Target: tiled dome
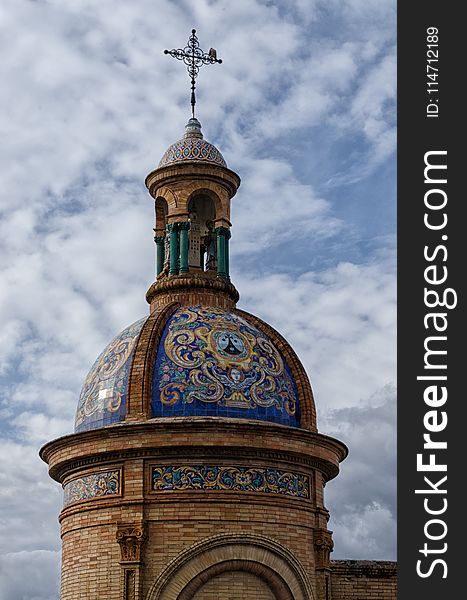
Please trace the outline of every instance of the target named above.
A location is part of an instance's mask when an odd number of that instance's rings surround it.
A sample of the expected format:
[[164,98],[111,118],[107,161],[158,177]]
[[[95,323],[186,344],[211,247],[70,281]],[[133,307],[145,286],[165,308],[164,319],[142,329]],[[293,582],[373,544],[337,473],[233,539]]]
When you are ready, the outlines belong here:
[[124,420],[126,413],[126,406],[130,368],[134,349],[137,339],[147,317],[143,317],[125,329],[111,341],[95,362],[86,378],[80,396],[75,421],[75,432],[102,427]]
[[214,163],[226,167],[228,167],[222,155],[215,146],[203,139],[200,122],[196,118],[191,118],[185,128],[186,131],[184,137],[173,144],[167,149],[159,163],[158,168],[177,163],[188,161],[200,161]]
[[300,421],[297,389],[288,366],[282,354],[268,337],[239,315],[226,309],[196,306],[179,308],[167,322],[161,338],[154,370],[152,392],[152,416],[210,416],[255,419],[274,422],[290,426],[299,426]]
[[[243,418],[273,422],[294,427],[300,427],[300,411],[297,388],[289,366],[274,341],[238,313],[221,308],[193,306],[178,308],[165,323],[155,355],[151,397],[151,417],[199,416]],[[94,363],[86,379],[80,395],[75,424],[76,432],[112,425],[125,420],[131,367],[139,335],[148,317],[145,317],[126,328],[110,343]]]

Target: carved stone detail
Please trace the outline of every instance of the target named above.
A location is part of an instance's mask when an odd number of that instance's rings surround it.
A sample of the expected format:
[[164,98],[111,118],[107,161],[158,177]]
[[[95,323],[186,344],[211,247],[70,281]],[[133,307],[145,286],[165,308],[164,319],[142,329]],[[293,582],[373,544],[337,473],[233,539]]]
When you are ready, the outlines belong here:
[[136,571],[133,569],[126,569],[124,572],[124,583],[123,596],[124,600],[135,600],[136,596]]
[[332,532],[325,529],[319,529],[314,531],[314,542],[316,557],[316,568],[330,568],[330,553],[332,552],[334,545],[332,538]]
[[117,527],[116,539],[120,546],[121,554],[121,562],[126,562],[141,563],[141,552],[142,546],[145,540],[145,534],[142,524],[133,525],[122,524]]

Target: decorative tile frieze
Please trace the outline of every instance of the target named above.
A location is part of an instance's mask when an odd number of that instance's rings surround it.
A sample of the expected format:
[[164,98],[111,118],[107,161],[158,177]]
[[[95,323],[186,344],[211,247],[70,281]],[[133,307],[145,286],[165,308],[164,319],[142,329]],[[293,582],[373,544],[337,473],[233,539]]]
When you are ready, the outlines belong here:
[[166,465],[152,467],[151,478],[153,492],[162,492],[191,490],[199,490],[251,492],[269,493],[308,499],[310,495],[310,479],[307,475],[278,469],[271,467],[256,467],[205,465]]
[[111,496],[117,496],[121,495],[121,482],[122,478],[121,469],[93,473],[73,480],[64,485],[64,506],[80,501]]

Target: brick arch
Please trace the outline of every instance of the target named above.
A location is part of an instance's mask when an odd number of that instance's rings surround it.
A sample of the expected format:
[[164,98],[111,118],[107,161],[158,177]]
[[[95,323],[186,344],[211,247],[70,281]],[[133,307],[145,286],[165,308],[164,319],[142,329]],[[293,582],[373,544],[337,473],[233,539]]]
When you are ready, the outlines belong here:
[[164,234],[167,222],[168,212],[169,211],[168,206],[167,200],[162,196],[157,196],[155,200],[155,213],[156,217],[155,228],[156,235]]
[[152,379],[156,355],[163,330],[168,320],[180,305],[177,301],[166,305],[160,312],[152,312],[143,326],[136,344],[130,372],[128,388],[128,397],[126,421],[146,419],[151,417],[150,407]]
[[199,187],[192,192],[186,199],[188,208],[190,202],[199,196],[205,196],[213,201],[215,212],[215,220],[217,220],[223,216],[227,219],[226,212],[226,204],[217,192],[205,187]]
[[146,596],[146,600],[187,600],[210,578],[235,566],[256,574],[269,585],[278,600],[315,600],[315,596],[306,572],[296,557],[281,544],[270,538],[256,534],[242,533],[233,533],[213,536],[197,543],[182,552],[170,562],[154,583]]
[[297,387],[299,397],[300,409],[300,427],[316,432],[317,430],[315,402],[310,382],[307,374],[299,358],[293,349],[284,337],[268,324],[257,317],[245,311],[235,308],[234,312],[245,319],[273,340],[276,346],[282,353],[290,369]]
[[212,221],[214,223],[216,219],[216,215],[219,209],[219,198],[213,194],[209,193],[204,190],[200,190],[192,193],[187,200],[187,206],[186,211],[190,214],[193,209],[193,206],[189,206],[196,202],[196,200],[200,198],[208,203],[213,212]]
[[189,582],[179,595],[177,600],[192,600],[196,593],[200,591],[203,586],[218,575],[231,572],[246,572],[256,576],[269,587],[276,600],[294,600],[290,589],[281,576],[272,569],[264,564],[247,560],[227,560],[211,566],[206,569]]
[[196,180],[184,186],[184,187],[180,194],[180,204],[183,204],[187,208],[190,200],[198,195],[204,194],[213,200],[216,214],[216,220],[230,220],[230,197],[226,189],[220,185],[207,180],[196,181]]
[[175,209],[179,208],[180,203],[179,199],[177,195],[173,190],[165,186],[158,189],[155,198],[156,202],[160,198],[164,200],[167,204],[169,213]]

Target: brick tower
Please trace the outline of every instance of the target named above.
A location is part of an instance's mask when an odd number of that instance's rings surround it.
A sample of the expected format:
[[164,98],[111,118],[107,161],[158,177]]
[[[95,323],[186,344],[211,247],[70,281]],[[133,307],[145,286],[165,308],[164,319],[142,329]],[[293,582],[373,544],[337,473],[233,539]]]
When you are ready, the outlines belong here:
[[98,357],[85,381],[78,403],[75,432],[44,445],[40,456],[48,463],[50,476],[64,486],[64,506],[60,516],[62,543],[61,600],[140,600],[329,600],[331,596],[331,563],[329,557],[333,545],[323,495],[325,483],[336,476],[348,449],[340,442],[317,432],[314,400],[308,377],[294,350],[280,334],[262,320],[236,307],[239,296],[229,276],[230,203],[241,181],[215,147],[203,139],[200,123],[191,117],[183,138],[169,147],[155,170],[145,180],[156,207],[157,278],[146,293],[150,313],[121,332]]

